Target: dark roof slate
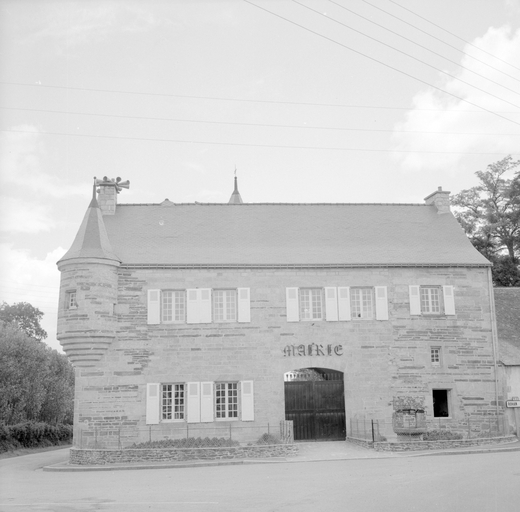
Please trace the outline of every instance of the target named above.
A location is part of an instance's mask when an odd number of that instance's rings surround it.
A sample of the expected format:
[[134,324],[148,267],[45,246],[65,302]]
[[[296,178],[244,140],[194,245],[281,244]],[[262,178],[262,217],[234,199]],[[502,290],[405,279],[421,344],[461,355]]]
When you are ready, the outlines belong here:
[[133,205],[118,204],[115,215],[103,217],[113,250],[124,264],[143,265],[318,265],[370,265],[377,266],[396,265],[489,265],[488,261],[473,248],[455,218],[450,214],[439,215],[434,205],[354,204],[176,204],[165,202],[161,204]]

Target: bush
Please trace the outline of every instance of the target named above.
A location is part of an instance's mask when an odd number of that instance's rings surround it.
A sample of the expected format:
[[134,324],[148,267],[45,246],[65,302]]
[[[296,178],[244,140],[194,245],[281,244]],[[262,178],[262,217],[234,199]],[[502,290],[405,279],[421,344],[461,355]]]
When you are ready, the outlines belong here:
[[43,447],[71,443],[73,430],[71,425],[50,425],[46,423],[36,422],[24,422],[14,425],[10,425],[0,424],[0,452],[9,451],[20,448]]
[[267,445],[280,444],[281,440],[277,437],[272,435],[272,434],[265,433],[257,440],[256,444],[259,445]]
[[239,443],[230,439],[220,438],[215,437],[211,439],[207,437],[203,439],[199,437],[199,438],[167,439],[156,441],[151,441],[139,443],[135,443],[125,449],[144,448],[150,448],[154,449],[159,448],[176,448],[180,449],[185,448],[226,447],[239,446]]
[[462,434],[454,432],[447,430],[434,430],[426,432],[423,436],[423,441],[449,440],[458,440],[463,439]]

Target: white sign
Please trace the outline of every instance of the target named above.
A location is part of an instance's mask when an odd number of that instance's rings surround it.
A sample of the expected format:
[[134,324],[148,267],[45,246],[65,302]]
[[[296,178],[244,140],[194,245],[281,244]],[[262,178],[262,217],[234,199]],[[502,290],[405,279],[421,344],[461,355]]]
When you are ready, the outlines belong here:
[[510,400],[506,401],[506,407],[511,408],[519,408],[520,406],[520,401],[518,400]]

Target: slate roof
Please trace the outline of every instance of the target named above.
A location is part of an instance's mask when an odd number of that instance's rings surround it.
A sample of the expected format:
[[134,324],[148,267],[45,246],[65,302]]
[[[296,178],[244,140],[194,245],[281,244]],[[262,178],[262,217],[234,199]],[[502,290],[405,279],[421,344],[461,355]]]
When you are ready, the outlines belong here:
[[333,266],[389,266],[443,265],[478,266],[489,265],[488,261],[474,249],[452,214],[438,214],[435,205],[409,204],[177,204],[165,200],[162,204],[118,204],[115,214],[102,217],[114,252],[124,265],[165,265],[268,266],[272,265]]
[[520,288],[510,287],[512,288],[494,288],[495,305],[499,345],[499,360],[507,365],[520,365]]

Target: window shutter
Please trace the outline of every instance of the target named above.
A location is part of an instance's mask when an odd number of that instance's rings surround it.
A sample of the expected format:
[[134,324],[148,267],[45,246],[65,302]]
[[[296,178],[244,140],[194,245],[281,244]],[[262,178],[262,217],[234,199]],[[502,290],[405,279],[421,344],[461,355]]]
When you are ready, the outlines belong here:
[[160,289],[149,289],[147,293],[147,299],[148,303],[147,306],[147,324],[160,324]]
[[421,315],[420,292],[420,287],[417,285],[410,285],[409,288],[410,310],[410,315]]
[[188,388],[187,407],[187,423],[199,423],[201,420],[201,413],[200,386],[200,382],[190,382],[186,384]]
[[199,323],[211,323],[212,319],[212,310],[211,289],[207,288],[200,289],[199,310]]
[[286,288],[286,304],[287,322],[299,322],[299,307],[298,292],[298,288],[294,287]]
[[159,393],[159,389],[160,385],[157,383],[147,383],[146,394],[146,424],[159,424],[159,416],[160,406],[159,402],[160,398]]
[[201,415],[200,422],[214,422],[213,402],[214,404],[213,393],[213,382],[201,382]]
[[389,318],[388,311],[387,286],[376,286],[375,289],[376,320],[388,320]]
[[338,287],[338,317],[340,321],[351,321],[350,298],[350,291],[349,287]]
[[443,286],[444,307],[444,311],[446,315],[455,315],[454,291],[454,286]]
[[253,381],[241,381],[241,417],[242,421],[254,421],[254,398]]
[[187,289],[187,309],[186,322],[189,324],[199,323],[199,294],[200,290],[196,289]]
[[238,308],[238,322],[246,323],[251,321],[250,308],[250,288],[237,288]]
[[326,321],[338,321],[338,312],[337,289],[334,287],[325,287],[325,317]]

